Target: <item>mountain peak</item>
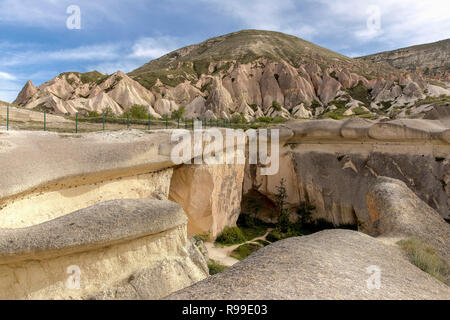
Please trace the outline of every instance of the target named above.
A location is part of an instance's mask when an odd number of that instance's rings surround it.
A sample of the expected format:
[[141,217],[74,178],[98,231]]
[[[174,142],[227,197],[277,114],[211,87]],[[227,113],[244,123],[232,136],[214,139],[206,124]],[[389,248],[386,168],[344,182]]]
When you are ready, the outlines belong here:
[[22,105],[26,104],[32,96],[33,97],[37,92],[37,90],[31,80],[28,80],[26,84],[19,94],[17,98],[13,103],[13,104]]

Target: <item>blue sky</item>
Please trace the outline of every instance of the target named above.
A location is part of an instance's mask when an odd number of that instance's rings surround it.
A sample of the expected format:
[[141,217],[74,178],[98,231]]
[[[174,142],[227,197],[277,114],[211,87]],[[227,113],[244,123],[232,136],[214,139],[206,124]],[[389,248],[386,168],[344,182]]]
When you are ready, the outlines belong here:
[[[96,69],[106,74],[119,70],[128,72],[155,58],[183,46],[200,42],[209,38],[243,29],[255,29],[274,30],[289,33],[349,56],[357,56],[450,38],[450,0],[381,0],[375,1],[337,0],[159,0],[0,0],[0,100],[12,102],[27,80],[31,79],[36,86],[64,72],[71,71],[87,72]],[[66,9],[72,5],[77,5],[81,12],[81,30],[69,30],[65,23],[70,16]]]

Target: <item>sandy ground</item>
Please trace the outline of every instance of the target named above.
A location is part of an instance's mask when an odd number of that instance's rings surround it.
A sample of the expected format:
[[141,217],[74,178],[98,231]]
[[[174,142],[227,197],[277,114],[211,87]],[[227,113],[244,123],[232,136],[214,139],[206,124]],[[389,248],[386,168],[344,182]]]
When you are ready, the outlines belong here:
[[240,261],[236,259],[231,257],[230,256],[231,252],[240,246],[247,243],[251,243],[260,240],[266,240],[266,238],[272,229],[268,229],[268,230],[264,236],[256,238],[244,243],[231,246],[223,247],[216,247],[213,242],[206,242],[205,245],[208,251],[209,258],[218,262],[221,264],[230,267]]

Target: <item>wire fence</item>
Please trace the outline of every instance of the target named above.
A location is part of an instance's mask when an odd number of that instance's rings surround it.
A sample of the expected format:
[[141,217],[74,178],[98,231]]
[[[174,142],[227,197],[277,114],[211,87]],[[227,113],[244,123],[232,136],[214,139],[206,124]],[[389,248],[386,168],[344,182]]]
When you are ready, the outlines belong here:
[[271,120],[246,122],[241,119],[238,121],[233,121],[226,119],[210,119],[188,118],[183,117],[176,118],[165,115],[160,119],[156,119],[149,114],[146,119],[136,119],[129,116],[123,117],[113,117],[103,114],[97,117],[86,117],[77,113],[75,116],[63,116],[51,114],[47,112],[40,112],[7,106],[0,108],[0,120],[3,120],[6,131],[16,130],[52,131],[54,132],[75,133],[106,131],[114,131],[128,129],[150,130],[171,129],[180,129],[193,130],[196,121],[201,122],[203,128],[214,127],[238,129],[263,128],[274,122]]

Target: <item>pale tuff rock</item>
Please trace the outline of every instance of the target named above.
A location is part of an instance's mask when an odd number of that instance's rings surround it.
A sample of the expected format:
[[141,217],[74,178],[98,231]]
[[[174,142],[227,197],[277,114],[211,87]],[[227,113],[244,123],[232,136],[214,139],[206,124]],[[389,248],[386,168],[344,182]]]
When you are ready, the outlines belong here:
[[173,101],[172,101],[165,99],[160,99],[156,101],[154,109],[159,115],[163,115],[163,116],[167,115],[170,117],[173,111],[175,111],[179,109],[179,106]]
[[323,77],[323,79],[320,86],[318,90],[318,94],[321,100],[324,104],[327,104],[334,99],[341,88],[342,87],[340,83],[326,73],[325,73]]
[[[327,230],[308,236],[292,238],[277,242],[259,250],[244,260],[234,265],[223,272],[166,297],[169,300],[228,300],[315,299],[362,299],[366,300],[391,299],[439,299],[446,300],[450,298],[450,289],[445,284],[425,273],[408,261],[397,248],[387,245],[376,239],[361,233],[345,230]],[[373,277],[376,270],[381,271],[379,287]],[[375,265],[375,269],[367,269]]]
[[[194,118],[200,118],[206,111],[206,101],[203,97],[199,96],[192,101],[192,102],[187,105],[186,104],[185,113],[185,117],[189,119]],[[209,110],[207,111],[213,113],[211,112],[213,111]]]
[[284,106],[284,97],[282,92],[278,84],[276,77],[276,68],[274,64],[267,64],[264,70],[260,83],[261,92],[262,96],[262,109],[265,113],[271,106],[275,100],[277,102]]
[[258,106],[262,106],[262,100],[260,87],[259,82],[261,78],[262,70],[259,68],[252,68],[251,64],[236,64],[231,74],[223,79],[223,83],[224,87],[228,90],[232,97],[233,101],[239,102],[240,101],[244,101],[249,104],[253,104]]
[[186,165],[175,169],[172,179],[169,196],[170,199],[180,204],[185,211],[189,219],[188,228],[189,235],[193,235],[209,233],[212,239],[218,236],[225,226],[234,226],[240,214],[240,207],[242,195],[242,187],[244,171],[244,165]]
[[225,88],[222,83],[221,79],[214,78],[213,88],[206,102],[207,109],[212,111],[218,118],[222,118],[229,119],[231,114],[229,112],[234,110],[233,106],[234,104],[231,96],[229,92]]
[[295,107],[294,108],[292,111],[292,115],[297,118],[308,119],[312,117],[312,113],[310,110],[306,109],[303,103]]
[[365,230],[375,235],[386,237],[416,237],[421,239],[430,244],[439,251],[443,258],[450,264],[450,225],[434,210],[414,194],[407,186],[404,182],[398,180],[385,177],[378,177],[369,189],[366,197],[369,216],[368,221],[361,221],[364,225]]
[[267,116],[273,118],[280,117],[285,119],[289,119],[290,118],[290,114],[289,111],[282,107],[281,108],[280,110],[275,109],[274,107],[271,107],[267,110],[266,115]]
[[[449,153],[450,130],[440,121],[414,120],[400,120],[385,122],[376,122],[355,118],[344,121],[326,120],[287,122],[282,129],[292,130],[293,136],[282,143],[287,145],[280,150],[281,157],[279,174],[269,177],[260,177],[258,166],[247,166],[244,185],[251,186],[258,192],[273,200],[282,178],[287,181],[287,185],[296,186],[288,188],[289,204],[298,205],[307,201],[316,208],[313,214],[315,218],[323,218],[335,224],[356,224],[358,220],[365,221],[369,218],[365,198],[369,185],[374,182],[377,176],[388,176],[405,182],[410,189],[444,218],[449,218],[450,210],[447,193],[442,184],[445,173],[450,170]],[[421,147],[417,148],[419,142]]]
[[[155,102],[155,98],[152,93],[130,78],[122,72],[119,72],[110,77],[115,79],[116,84],[109,84],[113,86],[113,89],[107,93],[111,98],[124,108],[127,109],[134,105],[142,105],[148,108]],[[108,84],[108,79],[102,84],[105,88]]]
[[313,100],[317,100],[313,85],[304,78],[299,76],[298,72],[296,69],[284,62],[278,64],[276,72],[276,76],[279,86],[284,97],[284,107],[289,110],[296,106],[300,102],[304,102],[310,104]]
[[428,95],[430,96],[437,97],[442,95],[446,95],[450,96],[450,89],[446,89],[439,86],[428,84],[427,89]]
[[177,104],[184,105],[191,103],[195,98],[202,95],[202,92],[198,89],[193,86],[189,83],[182,83],[180,84],[174,88],[170,88],[166,90],[165,94],[165,98],[175,101]]
[[19,94],[17,98],[13,103],[17,105],[23,105],[27,104],[30,99],[37,93],[37,90],[33,84],[29,79],[26,84]]
[[64,74],[38,87],[34,90],[27,84],[26,92],[34,92],[33,96],[28,97],[28,99],[25,103],[23,96],[18,100],[19,104],[28,109],[33,109],[40,106],[43,106],[57,113],[68,114],[74,114],[79,111],[85,110],[90,111],[102,112],[109,109],[116,114],[121,114],[127,109],[134,105],[141,105],[145,106],[150,114],[159,117],[152,108],[155,98],[153,94],[122,72],[117,72],[98,84],[94,82],[88,83],[83,83],[80,79],[78,75],[74,73]]
[[[35,226],[19,229],[0,229],[0,271],[2,275],[0,295],[4,299],[100,299],[104,298],[127,299],[157,299],[206,278],[208,274],[206,263],[203,257],[187,238],[186,229],[186,216],[179,205],[168,201],[144,199],[142,200],[118,200],[102,203]],[[71,272],[80,271],[80,289],[67,287],[68,266],[77,266]]]

